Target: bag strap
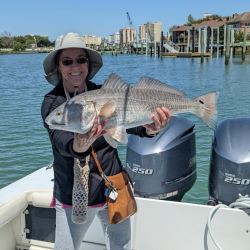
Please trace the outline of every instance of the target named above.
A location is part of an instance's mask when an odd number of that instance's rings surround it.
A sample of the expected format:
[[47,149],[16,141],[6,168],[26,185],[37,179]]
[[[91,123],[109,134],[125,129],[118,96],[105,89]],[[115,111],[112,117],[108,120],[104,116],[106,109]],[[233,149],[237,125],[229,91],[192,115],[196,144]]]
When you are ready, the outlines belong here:
[[99,171],[101,176],[104,174],[103,170],[102,169],[99,161],[97,157],[97,155],[92,146],[91,147],[91,153],[95,161],[97,167]]
[[100,163],[97,157],[97,155],[92,146],[91,147],[91,153],[93,157],[99,172],[101,177],[103,178],[106,184],[104,185],[111,187],[115,189],[115,186],[114,188],[113,184],[108,178],[105,174],[101,167]]
[[[95,161],[97,167],[99,171],[100,175],[109,185],[109,186],[113,186],[112,182],[111,182],[105,174],[102,169],[99,161],[97,157],[97,155],[92,146],[91,147],[91,153]],[[134,182],[133,184],[132,180],[130,176],[127,172],[128,171],[124,171],[126,174],[132,187],[134,186]]]

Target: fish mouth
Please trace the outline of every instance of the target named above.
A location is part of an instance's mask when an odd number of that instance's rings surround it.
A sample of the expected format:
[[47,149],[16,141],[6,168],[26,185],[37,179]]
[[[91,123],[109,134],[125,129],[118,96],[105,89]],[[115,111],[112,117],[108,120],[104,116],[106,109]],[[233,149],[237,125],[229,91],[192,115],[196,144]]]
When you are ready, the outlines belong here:
[[61,124],[53,124],[49,125],[49,128],[53,130],[62,130],[68,132],[83,134],[84,134],[88,133],[91,129],[91,127],[88,129],[83,130],[82,128],[73,127],[69,127],[65,125]]
[[79,129],[74,128],[70,128],[66,126],[62,125],[55,125],[51,124],[53,125],[49,125],[49,128],[52,130],[62,130],[67,132],[78,133],[80,132]]
[[45,120],[45,123],[50,126],[54,125],[59,126],[66,126],[65,121],[64,123],[62,119],[59,123],[59,120],[54,119],[54,113],[49,115],[48,115]]
[[68,129],[65,125],[55,124],[50,124],[49,127],[50,129],[55,130],[63,130],[68,131]]
[[67,127],[65,125],[55,124],[51,124],[50,123],[49,128],[54,129],[62,129]]
[[62,122],[59,123],[53,120],[49,123],[51,126],[56,126],[61,127],[62,126],[66,126],[66,124]]
[[50,129],[63,129],[61,128],[66,127],[66,124],[64,123],[59,123],[53,119],[49,118],[51,117],[49,116],[45,119],[45,123],[49,126]]

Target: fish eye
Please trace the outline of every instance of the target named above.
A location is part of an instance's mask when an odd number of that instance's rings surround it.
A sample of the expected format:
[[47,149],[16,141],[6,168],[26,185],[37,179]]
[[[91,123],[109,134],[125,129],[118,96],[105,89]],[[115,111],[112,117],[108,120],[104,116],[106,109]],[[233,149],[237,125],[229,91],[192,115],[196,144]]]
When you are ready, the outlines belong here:
[[56,115],[59,116],[61,115],[61,112],[57,112]]

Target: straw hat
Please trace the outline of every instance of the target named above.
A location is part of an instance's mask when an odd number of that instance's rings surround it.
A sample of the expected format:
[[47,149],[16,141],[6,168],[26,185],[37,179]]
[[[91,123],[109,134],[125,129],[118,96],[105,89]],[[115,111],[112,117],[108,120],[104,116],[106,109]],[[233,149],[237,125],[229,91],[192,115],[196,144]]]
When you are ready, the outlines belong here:
[[55,43],[55,47],[53,51],[49,53],[45,59],[44,58],[43,64],[45,75],[45,77],[50,84],[56,85],[60,82],[60,78],[56,69],[56,64],[55,59],[58,52],[63,49],[70,48],[80,48],[84,49],[87,53],[89,61],[89,71],[88,80],[92,79],[102,66],[102,58],[100,54],[96,51],[87,47],[83,39],[79,34],[75,33],[69,33],[60,36],[56,39]]

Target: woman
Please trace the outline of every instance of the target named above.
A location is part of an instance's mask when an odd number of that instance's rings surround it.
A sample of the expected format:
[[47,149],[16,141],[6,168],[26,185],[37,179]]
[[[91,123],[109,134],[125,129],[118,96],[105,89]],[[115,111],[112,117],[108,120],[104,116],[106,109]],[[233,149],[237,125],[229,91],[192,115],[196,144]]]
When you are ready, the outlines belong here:
[[[72,207],[72,192],[74,181],[74,174],[73,167],[75,158],[80,160],[91,154],[90,149],[91,144],[95,151],[106,175],[113,175],[119,173],[122,169],[122,165],[118,155],[117,149],[113,148],[107,143],[102,135],[102,127],[98,122],[97,117],[91,131],[83,135],[73,133],[59,130],[52,130],[43,122],[48,131],[52,146],[54,161],[53,165],[54,173],[54,188],[53,193],[54,197],[52,206],[56,206],[56,226],[55,249],[79,249],[82,240],[88,228],[96,215],[98,216],[102,224],[106,241],[107,249],[116,250],[130,248],[130,220],[128,219],[120,224],[112,225],[108,223],[106,200],[104,193],[104,185],[97,168],[94,163],[94,159],[90,156],[89,167],[90,171],[88,184],[89,188],[88,205],[88,219],[86,223],[82,224],[76,224],[71,221]],[[54,89],[45,95],[41,110],[43,121],[51,111],[67,100],[75,95],[86,91],[90,91],[101,87],[90,81],[102,66],[102,59],[98,52],[86,47],[80,36],[75,33],[69,33],[56,39],[55,49],[45,58],[43,65],[46,77],[49,83],[55,85]],[[170,115],[166,108],[158,108],[152,116],[153,124],[127,130],[127,132],[141,136],[150,136],[155,133],[161,128],[165,126]]]

